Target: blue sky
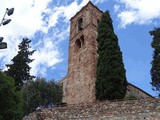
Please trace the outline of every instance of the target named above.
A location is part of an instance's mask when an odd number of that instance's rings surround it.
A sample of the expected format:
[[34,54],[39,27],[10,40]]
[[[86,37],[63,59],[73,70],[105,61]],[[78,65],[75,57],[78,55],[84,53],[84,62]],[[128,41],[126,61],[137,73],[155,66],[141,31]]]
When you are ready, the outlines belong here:
[[[23,37],[27,37],[32,40],[32,48],[37,50],[32,56],[35,60],[29,65],[32,67],[31,74],[41,77],[47,78],[47,80],[54,79],[59,80],[67,74],[68,60],[68,51],[69,31],[70,25],[69,21],[71,17],[75,15],[83,6],[87,4],[89,0],[23,0],[0,0],[0,18],[2,18],[4,14],[6,8],[15,7],[14,15],[5,18],[11,18],[12,20],[8,25],[0,27],[0,36],[4,36],[4,42],[7,42],[9,48],[0,50],[0,68],[6,69],[5,64],[11,63],[11,59],[16,55],[18,50],[17,46],[21,41]],[[150,84],[151,78],[150,73],[152,56],[153,50],[150,45],[152,40],[152,36],[150,36],[149,31],[153,30],[156,27],[160,26],[160,0],[95,0],[91,0],[100,10],[104,11],[109,10],[112,18],[115,32],[119,39],[119,43],[123,56],[126,72],[127,80],[131,83],[135,85],[149,93],[154,96],[158,95],[151,90],[151,86]]]

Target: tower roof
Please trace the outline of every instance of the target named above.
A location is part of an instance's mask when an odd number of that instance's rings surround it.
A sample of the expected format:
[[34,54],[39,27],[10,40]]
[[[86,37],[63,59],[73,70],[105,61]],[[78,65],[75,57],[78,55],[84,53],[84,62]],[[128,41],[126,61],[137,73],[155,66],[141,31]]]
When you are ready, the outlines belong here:
[[76,16],[82,11],[84,10],[82,9],[85,9],[89,4],[93,6],[95,8],[100,12],[103,13],[103,11],[102,11],[90,1],[86,4],[86,5],[82,7],[80,11],[78,12],[72,17],[71,17],[70,21],[71,20]]

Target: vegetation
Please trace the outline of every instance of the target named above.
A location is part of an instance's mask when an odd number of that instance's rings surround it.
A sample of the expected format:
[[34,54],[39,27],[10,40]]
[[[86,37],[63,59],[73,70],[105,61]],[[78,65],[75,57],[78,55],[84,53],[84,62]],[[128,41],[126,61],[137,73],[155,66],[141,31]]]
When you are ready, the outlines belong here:
[[16,91],[15,86],[14,80],[10,77],[6,76],[4,73],[0,72],[0,120],[18,120],[22,119],[22,111],[21,102],[22,104],[21,99],[21,95],[19,91]]
[[153,90],[158,91],[159,91],[159,98],[160,96],[160,28],[156,28],[152,31],[150,31],[150,35],[154,36],[153,37],[153,40],[151,44],[151,45],[154,50],[153,55],[153,59],[151,63],[152,65],[151,72],[150,70],[152,82],[151,83],[153,87]]
[[1,97],[0,104],[0,120],[19,120],[23,118],[21,117],[32,112],[36,110],[36,108],[42,106],[44,107],[51,106],[58,102],[61,102],[62,96],[62,88],[61,84],[57,83],[54,81],[47,81],[44,79],[38,78],[37,77],[35,81],[33,81],[34,76],[31,76],[29,72],[31,68],[28,64],[32,62],[34,60],[29,58],[34,52],[36,50],[29,50],[31,41],[27,38],[23,38],[22,42],[18,45],[19,49],[18,53],[12,60],[13,64],[11,64],[5,65],[9,68],[5,73],[5,74],[0,71],[0,99]]
[[29,51],[30,45],[29,45],[31,41],[27,38],[23,38],[22,42],[18,45],[19,49],[18,53],[12,60],[13,64],[11,64],[5,65],[9,68],[6,72],[6,74],[14,78],[16,87],[17,87],[17,90],[20,90],[20,87],[22,87],[24,81],[25,82],[29,80],[33,80],[31,79],[35,76],[31,76],[29,72],[31,68],[30,68],[28,64],[32,62],[33,60],[34,59],[30,59],[29,56],[33,54],[35,50]]
[[130,95],[124,98],[127,100],[136,100],[138,98],[136,96],[131,94],[132,95]]
[[24,85],[22,89],[23,106],[25,113],[25,115],[30,113],[36,110],[36,108],[41,106],[45,107],[47,106],[51,106],[58,102],[61,102],[62,96],[62,90],[61,86],[57,83],[53,81],[48,81],[48,82],[44,79],[37,78],[35,81],[29,81],[26,83]]
[[108,99],[108,100],[121,99],[125,97],[127,86],[127,81],[126,79],[124,66],[122,58],[122,53],[118,44],[118,39],[114,32],[111,19],[108,11],[106,11],[106,12],[102,14],[102,16],[101,20],[99,24],[98,31],[98,36],[97,40],[98,44],[98,56],[99,54],[97,61],[97,69],[96,74],[97,78],[96,83],[96,99],[102,101]]

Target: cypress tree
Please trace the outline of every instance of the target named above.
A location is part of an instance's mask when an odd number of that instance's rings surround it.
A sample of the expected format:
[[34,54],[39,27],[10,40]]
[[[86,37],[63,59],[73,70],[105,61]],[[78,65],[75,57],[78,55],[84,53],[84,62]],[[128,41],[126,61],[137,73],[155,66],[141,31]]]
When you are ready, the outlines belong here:
[[97,78],[96,83],[96,99],[102,101],[107,99],[110,100],[117,99],[121,99],[125,97],[127,86],[127,82],[125,74],[126,71],[125,70],[122,58],[122,53],[118,44],[118,39],[114,32],[112,23],[112,19],[110,18],[109,11],[106,11],[106,12],[102,14],[102,16],[101,20],[99,24],[98,31],[98,36],[97,40],[98,44],[98,50],[97,69],[96,74]]
[[18,45],[19,49],[18,53],[12,60],[13,64],[9,64],[5,65],[9,68],[6,72],[6,74],[14,78],[16,87],[18,88],[16,89],[20,89],[20,88],[23,84],[23,82],[25,82],[29,80],[33,80],[31,79],[35,76],[31,76],[29,70],[30,72],[31,67],[28,64],[32,62],[34,60],[29,58],[31,54],[32,55],[33,54],[35,50],[29,51],[29,48],[32,47],[28,44],[32,41],[27,38],[23,38],[22,42]]
[[153,55],[153,59],[151,63],[152,65],[151,71],[150,71],[152,82],[151,80],[152,87],[153,85],[153,90],[158,91],[159,91],[159,98],[160,96],[160,28],[156,28],[152,31],[150,31],[150,35],[153,35],[153,40],[151,44],[151,45],[154,50]]

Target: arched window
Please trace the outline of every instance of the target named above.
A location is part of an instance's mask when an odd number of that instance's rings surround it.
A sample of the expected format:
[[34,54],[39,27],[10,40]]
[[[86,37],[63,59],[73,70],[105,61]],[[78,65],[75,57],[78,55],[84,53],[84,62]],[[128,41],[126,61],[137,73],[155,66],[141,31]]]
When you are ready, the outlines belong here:
[[83,18],[80,18],[78,21],[78,31],[82,31],[83,29]]
[[75,51],[77,52],[80,48],[84,46],[85,42],[84,44],[84,38],[83,34],[80,38],[75,41]]

